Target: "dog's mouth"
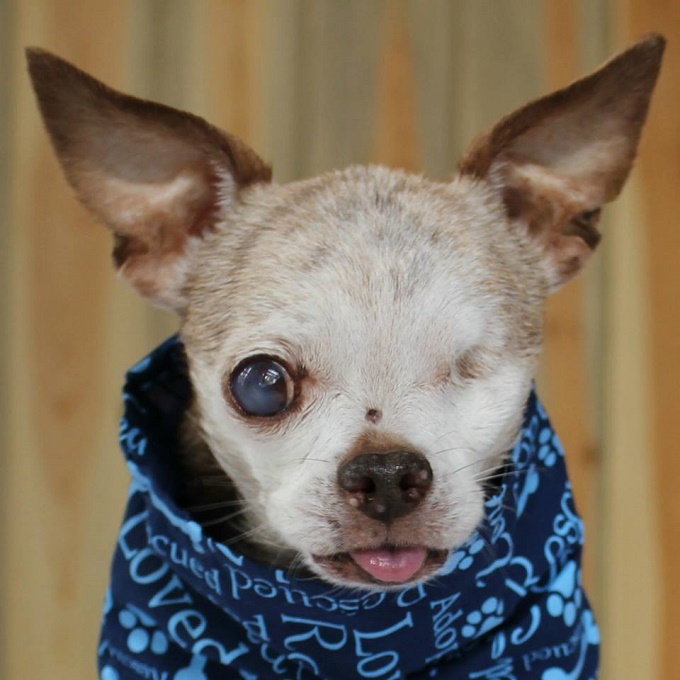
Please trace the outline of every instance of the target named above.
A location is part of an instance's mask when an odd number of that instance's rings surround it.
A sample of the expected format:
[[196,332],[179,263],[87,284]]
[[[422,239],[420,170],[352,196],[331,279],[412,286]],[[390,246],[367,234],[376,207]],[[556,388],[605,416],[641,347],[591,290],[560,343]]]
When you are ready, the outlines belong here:
[[421,580],[436,573],[444,564],[449,554],[449,550],[435,549],[419,546],[399,546],[387,544],[376,548],[366,548],[337,553],[326,556],[313,555],[314,563],[329,575],[346,583],[356,584],[392,586],[409,584]]

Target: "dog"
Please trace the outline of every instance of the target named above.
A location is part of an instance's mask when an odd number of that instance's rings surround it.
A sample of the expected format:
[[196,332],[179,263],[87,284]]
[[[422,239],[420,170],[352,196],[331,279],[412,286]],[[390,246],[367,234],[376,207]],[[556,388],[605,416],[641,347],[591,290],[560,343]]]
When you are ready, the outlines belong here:
[[103,680],[126,678],[543,678],[596,678],[599,634],[580,582],[581,522],[574,507],[561,448],[532,387],[542,342],[543,300],[582,270],[600,239],[597,225],[601,209],[618,195],[630,171],[662,59],[664,38],[652,34],[616,56],[593,74],[511,113],[472,142],[452,180],[442,183],[382,167],[353,167],[285,185],[274,183],[269,166],[241,140],[190,114],[118,93],[53,54],[29,49],[29,68],[42,116],[67,179],[90,212],[114,232],[113,260],[120,276],[151,302],[178,313],[181,331],[128,373],[121,439],[133,480],[106,601],[98,664]]

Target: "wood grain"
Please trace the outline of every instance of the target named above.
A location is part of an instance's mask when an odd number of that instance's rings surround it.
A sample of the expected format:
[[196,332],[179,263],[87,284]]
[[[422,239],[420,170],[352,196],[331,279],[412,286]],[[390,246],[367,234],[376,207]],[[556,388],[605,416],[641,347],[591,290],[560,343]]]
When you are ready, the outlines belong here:
[[619,17],[621,39],[631,40],[649,31],[663,32],[668,40],[663,69],[650,113],[648,127],[642,141],[638,170],[642,189],[642,215],[647,228],[645,235],[649,276],[649,296],[646,303],[649,314],[651,341],[649,356],[653,391],[653,456],[655,467],[655,501],[661,547],[660,573],[663,583],[661,621],[661,678],[680,678],[680,658],[676,644],[680,636],[680,496],[677,490],[680,477],[680,419],[677,412],[680,399],[680,353],[677,346],[680,333],[680,306],[678,302],[678,255],[680,251],[680,230],[676,224],[680,207],[680,117],[676,114],[680,97],[680,14],[677,3],[658,0],[619,0],[615,4]]
[[599,598],[597,612],[602,628],[602,662],[603,678],[630,680],[667,677],[658,674],[662,619],[660,567],[659,514],[654,502],[656,492],[651,431],[653,414],[651,402],[649,315],[649,274],[644,258],[646,222],[640,205],[643,195],[638,176],[634,175],[624,193],[611,209],[612,221],[604,266],[606,278],[603,361],[598,370],[604,375],[603,442],[599,536]]
[[[127,476],[116,448],[118,393],[122,375],[121,350],[111,351],[115,283],[110,264],[110,238],[75,201],[59,169],[37,115],[22,59],[14,61],[15,95],[11,98],[12,152],[12,231],[8,258],[11,295],[8,316],[8,383],[11,396],[5,469],[8,488],[4,501],[6,599],[1,614],[8,641],[1,674],[3,678],[93,678],[97,638],[111,552],[124,501]],[[19,57],[23,45],[41,45],[89,68],[110,81],[122,83],[126,33],[127,3],[50,1],[16,4],[12,33],[15,52]],[[132,334],[124,344],[133,351],[137,342]]]
[[[544,398],[553,423],[566,451],[566,458],[577,507],[585,522],[588,537],[584,553],[584,582],[592,597],[596,597],[596,570],[597,516],[596,495],[599,470],[598,447],[594,433],[592,391],[589,382],[584,300],[587,282],[580,278],[570,282],[547,301],[545,319],[545,346],[543,364],[543,375],[546,389]],[[577,2],[548,0],[545,4],[545,21],[546,75],[550,91],[564,86],[583,75],[579,37],[581,26]]]
[[[11,215],[12,160],[11,151],[12,127],[10,122],[11,110],[11,99],[14,84],[12,39],[13,9],[7,2],[0,2],[0,224],[10,225]],[[9,431],[10,423],[9,406],[12,399],[9,387],[10,341],[10,331],[7,323],[0,323],[0,450],[4,452],[9,449]],[[8,523],[5,519],[11,510],[8,504],[9,486],[7,460],[7,455],[0,455],[0,555],[6,555],[8,543]],[[10,229],[0,227],[0,291],[10,291],[9,261],[12,236]],[[0,674],[2,670],[2,659],[7,657],[9,645],[9,631],[7,618],[0,616]],[[0,611],[5,610],[8,579],[6,561],[0,558]],[[9,296],[0,293],[0,319],[8,319],[10,311]]]
[[408,29],[407,17],[403,3],[391,3],[387,9],[384,31],[381,36],[382,49],[378,59],[377,95],[376,118],[374,128],[374,148],[372,162],[414,172],[421,172],[423,168],[421,145],[415,108],[417,101],[412,46]]

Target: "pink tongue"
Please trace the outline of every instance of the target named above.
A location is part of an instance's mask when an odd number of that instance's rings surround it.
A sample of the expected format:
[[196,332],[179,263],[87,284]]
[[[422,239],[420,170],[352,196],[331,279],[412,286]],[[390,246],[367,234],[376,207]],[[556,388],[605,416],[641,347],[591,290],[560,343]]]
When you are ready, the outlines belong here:
[[399,583],[409,580],[423,565],[427,555],[425,547],[414,547],[414,548],[363,550],[350,552],[350,556],[361,568],[380,581]]

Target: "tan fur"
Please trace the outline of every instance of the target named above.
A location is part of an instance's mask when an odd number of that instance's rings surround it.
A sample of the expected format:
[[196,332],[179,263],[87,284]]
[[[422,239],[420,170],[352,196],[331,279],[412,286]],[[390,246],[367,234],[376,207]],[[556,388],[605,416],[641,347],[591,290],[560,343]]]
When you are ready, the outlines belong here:
[[[461,173],[479,178],[488,178],[502,191],[510,214],[529,225],[530,231],[542,239],[549,264],[549,281],[551,289],[557,288],[580,271],[599,240],[599,235],[593,224],[584,225],[582,217],[616,198],[630,172],[660,66],[665,43],[661,36],[651,35],[611,60],[595,73],[559,91],[530,103],[502,119],[489,131],[479,136],[459,164]],[[574,222],[581,222],[581,228],[574,229]]]
[[[144,295],[162,306],[181,312],[184,304],[179,295],[191,240],[214,228],[218,203],[235,199],[239,190],[254,183],[271,181],[271,169],[238,138],[220,131],[194,115],[116,92],[64,61],[42,50],[28,50],[29,67],[42,113],[67,178],[88,208],[113,231],[116,238],[114,261],[124,277]],[[231,183],[218,185],[218,173],[227,169]]]

